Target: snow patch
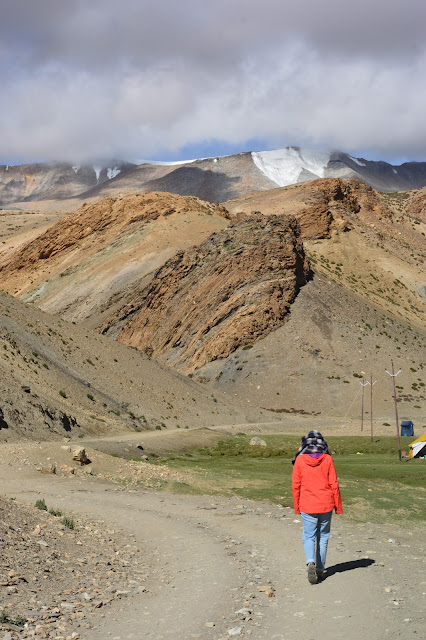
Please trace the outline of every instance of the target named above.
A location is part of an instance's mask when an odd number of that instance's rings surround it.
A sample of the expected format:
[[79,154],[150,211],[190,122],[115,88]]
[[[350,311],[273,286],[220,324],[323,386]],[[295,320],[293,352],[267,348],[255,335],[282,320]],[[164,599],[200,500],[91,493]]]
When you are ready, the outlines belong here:
[[100,173],[102,169],[102,167],[97,166],[93,166],[94,171],[95,171],[97,182],[99,181]]
[[364,167],[366,166],[366,164],[362,162],[358,159],[354,157],[350,156],[349,157],[350,159],[358,165]]
[[319,178],[323,178],[325,174],[325,170],[330,160],[330,153],[326,152],[294,147],[287,147],[287,148],[270,151],[258,152],[252,152],[251,155],[254,163],[263,174],[279,186],[286,186],[296,183],[301,173],[306,170]]
[[201,159],[196,159],[177,161],[159,161],[139,159],[135,160],[135,164],[139,165],[146,164],[162,166],[174,166],[187,164],[195,162],[199,160],[202,160],[204,158],[199,158]]
[[79,171],[80,167],[81,166],[72,166],[73,171],[76,173]]
[[397,175],[397,170],[394,168],[392,168],[395,175],[396,173]]
[[118,167],[113,167],[115,168],[108,168],[107,171],[107,175],[108,179],[111,179],[116,177],[121,171]]

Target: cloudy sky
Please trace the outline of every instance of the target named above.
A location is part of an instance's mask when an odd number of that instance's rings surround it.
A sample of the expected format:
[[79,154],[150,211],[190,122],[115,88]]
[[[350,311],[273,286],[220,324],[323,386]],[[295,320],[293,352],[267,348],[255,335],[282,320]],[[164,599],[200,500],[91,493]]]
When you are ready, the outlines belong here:
[[407,159],[426,160],[426,4],[425,0],[292,0],[0,0],[0,164],[57,159],[76,160],[117,157],[128,159],[184,159],[295,145],[341,150],[373,159],[400,161]]

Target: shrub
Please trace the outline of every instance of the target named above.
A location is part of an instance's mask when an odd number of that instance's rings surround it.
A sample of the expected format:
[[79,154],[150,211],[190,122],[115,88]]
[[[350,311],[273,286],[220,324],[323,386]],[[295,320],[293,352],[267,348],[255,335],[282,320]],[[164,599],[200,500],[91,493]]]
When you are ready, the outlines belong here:
[[35,503],[35,507],[41,510],[47,510],[47,506],[44,499],[38,499]]
[[60,396],[64,398],[67,398],[67,395],[65,391],[61,390],[60,389],[59,394]]
[[75,528],[75,524],[73,518],[72,518],[65,516],[64,517],[61,522],[65,527],[71,530],[72,530]]
[[8,615],[4,609],[0,613],[0,623],[3,624],[10,624],[15,625],[19,627],[24,627],[27,621],[24,617],[20,615],[16,616],[16,618],[13,618]]

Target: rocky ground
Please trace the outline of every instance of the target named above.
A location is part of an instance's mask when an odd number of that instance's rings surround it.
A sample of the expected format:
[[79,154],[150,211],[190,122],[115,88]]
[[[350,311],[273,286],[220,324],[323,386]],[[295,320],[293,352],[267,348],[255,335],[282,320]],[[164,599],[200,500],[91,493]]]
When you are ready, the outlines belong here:
[[[319,621],[330,638],[378,640],[421,638],[425,603],[425,543],[422,527],[349,523],[344,516],[334,517],[328,557],[328,576],[323,582],[313,587],[307,581],[301,542],[301,520],[288,508],[233,498],[176,495],[152,490],[165,468],[144,462],[136,473],[133,463],[88,449],[92,465],[81,467],[70,461],[68,445],[43,444],[3,445],[0,449],[0,480],[2,488],[0,536],[3,540],[1,577],[2,639],[33,638],[100,640],[111,637],[116,640],[197,638],[217,640],[233,637],[315,640]],[[72,530],[61,524],[62,517],[34,508],[39,499],[74,520],[75,526]],[[141,487],[117,482],[133,473],[146,480]],[[55,461],[57,474],[42,474],[38,469]]]
[[113,600],[125,597],[134,591],[144,591],[147,574],[146,559],[132,539],[125,540],[114,530],[105,527],[105,523],[87,518],[83,521],[77,518],[60,514],[59,510],[51,506],[50,512],[34,507],[24,506],[12,499],[0,498],[0,536],[2,543],[0,580],[1,598],[0,624],[3,631],[2,639],[15,638],[79,638],[80,634],[74,631],[75,627],[88,628],[86,623],[91,611],[105,607]]

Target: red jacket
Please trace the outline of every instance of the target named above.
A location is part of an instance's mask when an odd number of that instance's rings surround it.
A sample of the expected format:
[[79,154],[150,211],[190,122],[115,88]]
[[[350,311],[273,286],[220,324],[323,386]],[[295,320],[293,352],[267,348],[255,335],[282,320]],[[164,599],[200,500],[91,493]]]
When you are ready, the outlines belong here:
[[293,469],[292,480],[292,488],[295,513],[305,512],[306,513],[325,513],[335,509],[337,514],[343,513],[342,505],[337,475],[335,469],[332,457],[326,453],[317,458],[313,458],[307,454],[301,454],[297,456]]

